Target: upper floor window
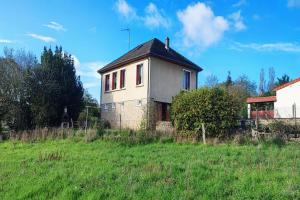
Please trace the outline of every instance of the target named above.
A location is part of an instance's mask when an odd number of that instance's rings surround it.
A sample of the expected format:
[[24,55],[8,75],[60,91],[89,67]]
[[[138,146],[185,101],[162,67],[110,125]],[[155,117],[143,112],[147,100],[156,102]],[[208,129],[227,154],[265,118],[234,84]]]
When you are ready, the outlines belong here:
[[110,76],[108,73],[105,77],[105,91],[109,91],[110,87],[109,89],[110,77]]
[[191,72],[186,70],[183,70],[183,89],[186,90],[190,90],[190,82]]
[[137,64],[136,75],[136,85],[140,85],[143,84],[143,64],[139,64],[138,66]]
[[117,72],[114,72],[112,75],[112,90],[115,90],[117,87]]
[[125,88],[125,76],[126,70],[124,69],[120,71],[120,89]]

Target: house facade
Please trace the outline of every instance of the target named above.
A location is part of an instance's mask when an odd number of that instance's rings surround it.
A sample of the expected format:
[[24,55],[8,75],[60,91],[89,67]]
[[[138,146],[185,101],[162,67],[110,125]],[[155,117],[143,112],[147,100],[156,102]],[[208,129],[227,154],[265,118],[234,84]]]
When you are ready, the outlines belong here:
[[[272,118],[279,119],[300,119],[300,77],[292,81],[275,88],[276,96],[260,97],[252,97],[247,99],[248,107],[248,118],[256,119],[256,117],[266,119],[274,119]],[[264,105],[259,107],[259,104]]]
[[104,67],[98,71],[101,75],[101,115],[102,119],[108,121],[113,128],[125,128],[138,129],[141,125],[149,124],[150,117],[153,122],[163,121],[170,121],[170,106],[173,97],[183,90],[191,90],[197,88],[197,75],[202,69],[169,47],[169,39],[167,38],[165,43],[155,38],[138,46],[114,61]]

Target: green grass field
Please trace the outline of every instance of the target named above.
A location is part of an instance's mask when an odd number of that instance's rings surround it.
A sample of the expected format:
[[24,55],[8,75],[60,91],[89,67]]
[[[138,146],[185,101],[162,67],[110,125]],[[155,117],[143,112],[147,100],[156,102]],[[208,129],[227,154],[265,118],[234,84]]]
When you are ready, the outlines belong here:
[[89,143],[67,139],[33,143],[11,142],[0,142],[0,199],[300,199],[300,145],[292,144],[280,148],[274,145],[242,146],[229,145],[207,146],[201,145],[169,143],[165,144],[157,143],[128,147],[112,142],[97,141]]

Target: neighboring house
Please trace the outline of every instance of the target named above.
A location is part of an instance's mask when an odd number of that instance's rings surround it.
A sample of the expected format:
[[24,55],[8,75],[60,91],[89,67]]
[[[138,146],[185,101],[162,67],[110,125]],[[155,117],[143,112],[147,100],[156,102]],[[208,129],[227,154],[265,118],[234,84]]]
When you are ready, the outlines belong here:
[[138,129],[143,119],[149,118],[150,106],[155,113],[155,121],[170,121],[170,105],[174,96],[178,94],[181,90],[189,90],[197,88],[197,74],[203,69],[192,62],[169,47],[169,37],[164,43],[155,38],[140,45],[139,45],[122,56],[97,71],[101,74],[101,115],[102,119],[109,121],[113,128],[127,128]]
[[[300,118],[300,77],[290,82],[275,88],[276,96],[260,97],[252,97],[247,99],[248,107],[248,118],[256,118],[256,114],[260,118],[270,118],[283,119]],[[251,104],[255,103],[256,107],[260,107],[261,108],[257,110],[251,109]],[[258,104],[265,105],[272,105],[266,109],[261,106],[257,106]]]

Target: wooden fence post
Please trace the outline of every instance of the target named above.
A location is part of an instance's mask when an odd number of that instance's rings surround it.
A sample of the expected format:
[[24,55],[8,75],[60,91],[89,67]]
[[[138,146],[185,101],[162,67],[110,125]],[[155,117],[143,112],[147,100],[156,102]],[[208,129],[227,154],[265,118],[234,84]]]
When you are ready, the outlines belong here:
[[205,127],[203,122],[202,125],[202,135],[203,143],[206,144],[205,130]]

